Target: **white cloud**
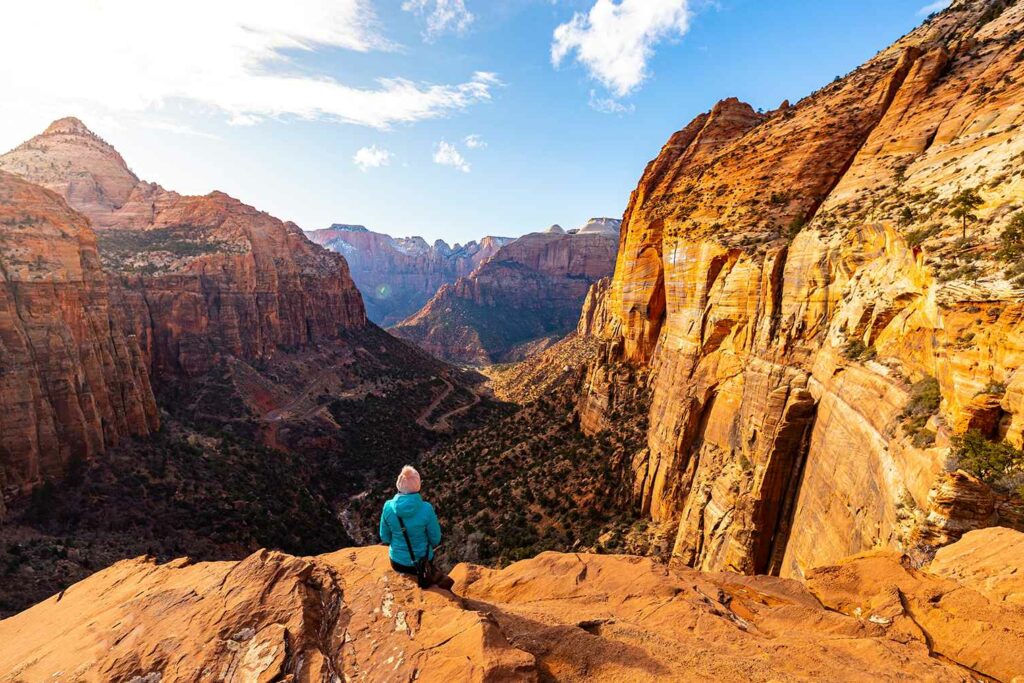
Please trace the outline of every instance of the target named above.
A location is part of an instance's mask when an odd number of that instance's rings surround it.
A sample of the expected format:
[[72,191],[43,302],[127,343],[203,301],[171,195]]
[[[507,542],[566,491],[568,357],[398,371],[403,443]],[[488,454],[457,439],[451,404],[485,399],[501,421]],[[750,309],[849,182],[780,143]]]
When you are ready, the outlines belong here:
[[942,11],[950,6],[952,0],[938,0],[919,9],[917,13],[920,16],[926,16],[936,12]]
[[380,148],[375,145],[361,148],[353,155],[353,163],[360,168],[364,172],[371,168],[377,168],[390,165],[393,154],[388,150]]
[[590,90],[589,106],[597,111],[604,113],[621,115],[634,112],[636,107],[632,104],[625,105],[614,98],[602,98],[594,90]]
[[482,136],[478,134],[472,134],[464,137],[464,142],[467,148],[472,149],[482,149],[487,147],[487,142],[483,140]]
[[575,52],[575,59],[586,67],[591,77],[597,80],[618,97],[623,97],[634,91],[648,76],[647,64],[654,52],[654,47],[663,40],[682,36],[688,31],[690,18],[689,0],[597,0],[588,13],[577,12],[569,22],[560,25],[555,29],[551,52],[552,64],[557,67],[571,54]]
[[0,30],[0,62],[18,67],[0,69],[0,88],[6,102],[26,103],[40,111],[58,106],[68,110],[98,108],[111,113],[150,112],[180,101],[222,113],[231,124],[248,125],[269,117],[332,120],[380,128],[442,116],[489,99],[497,80],[493,73],[478,72],[462,83],[427,84],[396,77],[378,79],[373,85],[358,87],[346,84],[329,75],[311,71],[295,61],[303,54],[333,47],[360,52],[396,49],[380,32],[369,0],[296,0],[286,3],[270,0],[180,0],[171,8],[137,0],[35,0],[5,4]]
[[186,125],[171,122],[156,120],[158,121],[151,121],[143,122],[141,126],[148,129],[164,131],[178,134],[211,139],[220,139],[216,135],[195,129]]
[[465,173],[469,173],[471,169],[470,165],[455,146],[445,141],[441,141],[436,146],[433,158],[435,164],[451,166]]
[[475,19],[474,15],[465,8],[464,0],[407,0],[401,5],[404,11],[413,12],[418,15],[426,15],[427,23],[424,37],[429,43],[441,35],[450,31],[457,34],[464,34]]

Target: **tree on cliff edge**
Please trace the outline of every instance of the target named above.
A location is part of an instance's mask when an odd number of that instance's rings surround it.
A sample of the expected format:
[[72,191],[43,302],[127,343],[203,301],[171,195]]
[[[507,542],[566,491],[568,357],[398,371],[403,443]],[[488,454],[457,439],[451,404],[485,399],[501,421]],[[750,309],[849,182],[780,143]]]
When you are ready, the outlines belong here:
[[976,189],[968,189],[958,192],[952,199],[953,210],[951,214],[954,218],[958,218],[962,220],[962,237],[966,241],[966,228],[968,220],[975,221],[977,218],[973,211],[984,203]]

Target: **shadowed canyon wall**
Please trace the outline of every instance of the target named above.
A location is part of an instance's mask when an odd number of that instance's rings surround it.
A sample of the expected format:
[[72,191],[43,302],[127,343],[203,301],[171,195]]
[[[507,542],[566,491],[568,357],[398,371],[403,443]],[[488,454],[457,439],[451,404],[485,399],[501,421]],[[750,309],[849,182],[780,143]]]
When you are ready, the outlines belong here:
[[[858,69],[793,106],[760,115],[735,99],[725,100],[675,134],[645,171],[625,214],[614,278],[594,287],[580,329],[603,340],[603,361],[591,366],[581,404],[581,425],[593,432],[605,426],[623,388],[615,382],[618,363],[649,368],[653,393],[647,446],[633,462],[635,500],[646,514],[674,528],[672,555],[697,568],[803,576],[806,569],[868,549],[886,547],[927,555],[966,530],[1013,518],[1011,502],[951,463],[949,438],[972,427],[1021,447],[1022,291],[997,257],[999,235],[1023,203],[1024,112],[1024,5],[1017,3],[1000,12],[989,2],[966,2],[936,16]],[[942,402],[917,440],[901,424],[916,381],[937,380]],[[982,201],[966,242],[954,213],[956,193],[976,187]]]
[[0,383],[0,485],[11,494],[62,474],[72,458],[89,458],[128,435],[145,435],[159,426],[151,382],[202,375],[232,357],[260,363],[283,353],[318,350],[367,324],[362,302],[343,258],[310,242],[300,229],[216,191],[204,197],[187,197],[138,180],[118,153],[73,117],[55,122],[46,131],[1,157],[0,262],[3,274],[0,327]]
[[0,493],[17,492],[62,473],[70,460],[89,457],[129,435],[146,434],[158,427],[157,411],[143,353],[111,299],[96,247],[96,237],[86,217],[70,209],[58,194],[0,171]]

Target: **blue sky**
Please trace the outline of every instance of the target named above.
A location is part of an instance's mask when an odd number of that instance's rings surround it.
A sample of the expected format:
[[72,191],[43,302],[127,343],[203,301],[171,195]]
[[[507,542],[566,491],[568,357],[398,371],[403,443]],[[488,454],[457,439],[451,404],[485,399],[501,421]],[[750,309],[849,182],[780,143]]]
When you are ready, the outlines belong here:
[[[336,222],[362,223],[378,231],[463,242],[488,234],[518,235],[555,223],[576,226],[591,216],[619,216],[644,167],[670,135],[721,98],[735,96],[765,110],[798,99],[860,64],[923,20],[923,0],[439,0],[302,0],[292,3],[184,0],[176,6],[124,0],[41,0],[10,11],[0,28],[0,59],[23,67],[0,75],[0,87],[13,95],[0,104],[0,147],[10,148],[61,115],[75,114],[119,149],[139,176],[189,194],[221,189],[275,215],[312,229]],[[556,41],[564,53],[557,67],[551,61]]]

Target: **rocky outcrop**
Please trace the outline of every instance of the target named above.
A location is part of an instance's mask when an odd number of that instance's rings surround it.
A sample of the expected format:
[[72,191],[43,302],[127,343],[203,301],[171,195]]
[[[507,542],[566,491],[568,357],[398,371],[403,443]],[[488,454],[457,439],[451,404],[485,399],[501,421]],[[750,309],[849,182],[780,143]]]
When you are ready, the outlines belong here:
[[[900,556],[875,553],[811,572],[808,587],[789,579],[704,573],[631,556],[544,553],[497,571],[466,564],[454,568],[458,598],[439,590],[420,591],[409,578],[390,571],[385,548],[377,546],[301,559],[262,550],[241,561],[193,564],[182,558],[159,566],[147,558],[122,561],[0,624],[0,681],[44,680],[58,674],[71,680],[167,680],[298,681],[361,680],[477,681],[836,680],[970,681],[980,674],[1006,682],[1022,672],[1022,615],[1016,605],[994,600],[955,580],[908,568]],[[1015,551],[1001,560],[1016,567],[1022,559]]]
[[394,328],[394,334],[413,341],[440,358],[456,362],[482,365],[519,359],[543,349],[547,344],[536,344],[540,339],[552,343],[576,327],[581,307],[593,282],[610,274],[615,262],[617,233],[610,219],[595,219],[588,223],[592,228],[568,233],[560,228],[526,235],[504,246],[467,276],[441,288],[421,310]]
[[[878,624],[892,637],[925,643],[932,654],[960,664],[972,671],[1000,681],[1016,680],[1024,670],[1024,607],[1006,601],[1008,586],[978,581],[986,571],[996,568],[1005,575],[1008,567],[1020,567],[1020,545],[1024,535],[1008,529],[987,529],[974,532],[963,540],[947,548],[947,557],[926,572],[914,569],[908,560],[890,552],[874,551],[848,559],[835,566],[812,570],[807,577],[807,588],[828,608]],[[1003,541],[1008,541],[1008,547],[998,545]],[[979,545],[986,550],[979,554]]]
[[[863,66],[798,103],[761,116],[737,100],[725,100],[672,136],[657,158],[649,164],[627,207],[614,277],[588,304],[581,329],[601,339],[605,348],[589,373],[581,402],[581,426],[592,431],[603,429],[627,388],[618,381],[620,363],[650,371],[652,396],[648,446],[634,458],[635,497],[642,512],[676,527],[673,556],[700,569],[803,575],[807,569],[876,547],[911,552],[921,560],[969,529],[1007,521],[987,485],[954,469],[948,437],[971,427],[1019,445],[1019,402],[1014,400],[1024,350],[1022,293],[996,258],[997,238],[1019,205],[1022,187],[1015,160],[1024,154],[1022,95],[1024,69],[1018,37],[1024,28],[1024,5],[978,1],[956,3]],[[940,394],[927,425],[909,426],[905,413],[916,382],[934,377]],[[965,245],[952,195],[975,187],[983,200]]]
[[[796,581],[699,572],[665,566],[647,558],[546,553],[496,572],[462,565],[456,569],[457,591],[468,598],[470,607],[492,614],[513,644],[535,655],[538,669],[550,680],[896,680],[971,680],[975,671],[998,680],[1010,680],[1021,673],[1022,613],[1013,606],[999,603],[953,581],[906,568],[898,554],[852,558],[838,566],[815,570],[806,587]],[[1018,555],[1007,555],[1003,560],[1018,565]]]
[[344,255],[355,283],[364,297],[368,318],[379,325],[388,326],[398,323],[421,308],[442,285],[454,283],[458,278],[469,274],[474,268],[512,240],[508,238],[487,236],[480,240],[452,247],[441,239],[430,245],[420,237],[394,238],[388,235],[367,230],[364,226],[336,224],[326,229],[307,231],[309,238],[317,244]]
[[965,533],[959,541],[939,549],[928,567],[928,572],[954,581],[984,595],[991,601],[997,603],[1007,603],[1024,608],[1024,576],[1020,571],[1020,558],[1024,552],[1024,534],[1005,528],[995,527]]
[[196,680],[253,681],[312,681],[361,680],[482,681],[533,680],[533,657],[510,646],[495,624],[477,613],[464,610],[449,595],[416,589],[415,584],[389,570],[385,548],[348,550],[313,558],[299,558],[261,550],[242,561],[190,564],[187,558],[160,565],[144,558],[122,561],[16,616],[0,622],[0,635],[6,644],[0,654],[0,681],[43,680],[59,673],[70,680],[105,681]]
[[88,458],[130,435],[143,435],[158,428],[159,421],[145,361],[136,338],[113,305],[97,251],[96,238],[86,217],[70,209],[59,195],[0,170],[0,513],[4,494],[22,491],[44,480],[62,475],[69,461]]
[[62,119],[38,136],[0,158],[0,166],[62,193],[71,205],[85,213],[97,228],[103,265],[112,276],[113,296],[127,313],[130,326],[157,373],[199,374],[217,365],[224,356],[264,360],[279,351],[310,348],[367,324],[361,298],[349,275],[344,259],[310,242],[296,225],[284,222],[217,191],[202,197],[183,196],[137,179],[115,150],[74,119]]

